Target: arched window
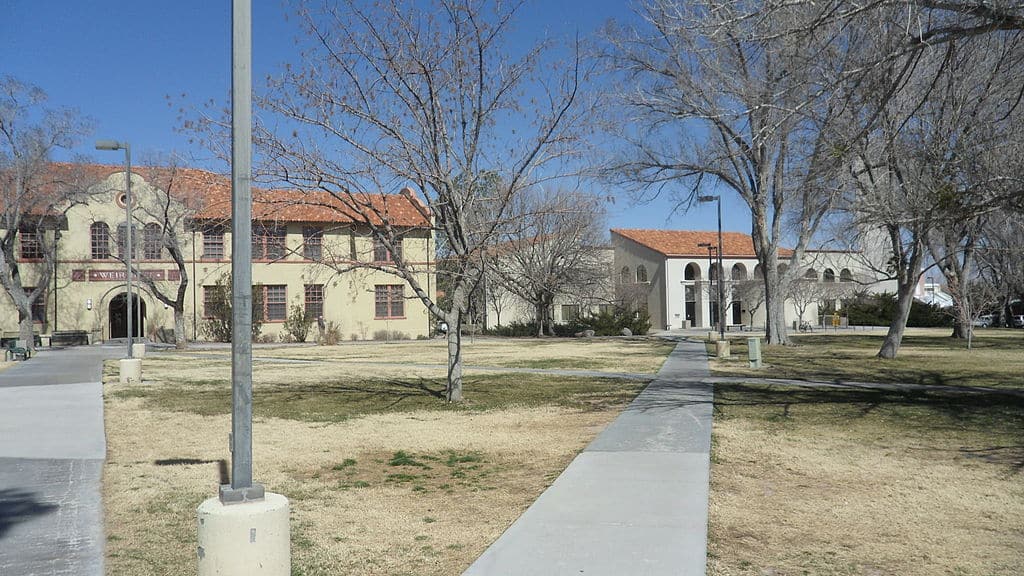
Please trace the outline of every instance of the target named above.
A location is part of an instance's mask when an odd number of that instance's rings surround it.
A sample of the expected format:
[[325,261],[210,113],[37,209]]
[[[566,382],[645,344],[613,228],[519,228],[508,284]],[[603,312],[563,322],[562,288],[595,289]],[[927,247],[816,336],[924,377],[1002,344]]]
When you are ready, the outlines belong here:
[[830,267],[824,271],[823,281],[827,283],[832,283],[836,282],[836,278],[835,273]]
[[[128,226],[125,222],[118,225],[118,234],[117,238],[118,248],[118,254],[121,259],[127,259],[126,242]],[[132,238],[131,236],[132,249],[137,255],[138,251],[138,239],[135,227],[133,225],[132,230]]]
[[747,280],[747,274],[746,269],[744,265],[736,262],[732,268],[731,273],[731,279],[736,282],[743,281]]
[[760,264],[756,264],[754,270],[754,280],[763,280],[764,278],[763,272],[763,268]]
[[689,281],[698,280],[700,277],[699,266],[693,263],[689,263],[684,270],[684,280],[691,280]]
[[853,282],[854,280],[852,273],[847,269],[843,269],[840,274],[840,282]]
[[777,269],[779,276],[785,275],[788,269],[788,265],[786,264],[779,264]]
[[637,283],[644,283],[648,282],[646,267],[643,265],[639,265],[636,270],[636,279]]
[[631,279],[630,270],[628,266],[624,266],[621,270],[621,284],[625,284],[629,283]]
[[156,223],[149,223],[144,226],[143,232],[144,244],[143,254],[145,260],[157,260],[161,258],[162,252],[162,230],[160,225]]
[[95,260],[105,260],[110,258],[110,235],[109,226],[104,222],[95,222],[90,226],[91,238],[91,257]]
[[815,269],[811,268],[805,272],[804,278],[808,280],[817,281],[818,279],[818,275]]

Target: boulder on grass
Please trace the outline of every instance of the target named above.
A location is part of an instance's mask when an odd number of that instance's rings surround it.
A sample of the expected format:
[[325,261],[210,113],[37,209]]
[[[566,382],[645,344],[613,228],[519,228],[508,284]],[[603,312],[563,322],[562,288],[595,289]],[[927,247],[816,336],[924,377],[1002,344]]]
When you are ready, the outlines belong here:
[[588,329],[583,331],[583,335],[587,338],[591,338],[595,336],[595,331],[590,329]]
[[620,334],[623,336],[632,336],[632,332],[629,328],[625,327],[621,329]]

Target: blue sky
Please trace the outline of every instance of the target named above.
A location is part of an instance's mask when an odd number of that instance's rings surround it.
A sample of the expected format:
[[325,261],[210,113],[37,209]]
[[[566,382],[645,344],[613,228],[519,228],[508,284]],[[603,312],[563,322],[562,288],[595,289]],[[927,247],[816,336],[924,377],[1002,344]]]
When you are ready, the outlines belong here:
[[[76,1],[0,0],[0,75],[10,75],[44,89],[50,95],[50,105],[74,107],[95,122],[95,137],[130,141],[136,158],[175,152],[195,159],[195,164],[202,165],[205,152],[189,144],[186,136],[176,132],[180,106],[197,106],[211,99],[226,102],[230,87],[230,1],[179,0],[174,2],[111,0]],[[625,0],[552,0],[527,3],[517,26],[517,35],[526,42],[543,35],[566,36],[591,34],[609,19],[627,20],[632,17]],[[294,39],[298,33],[295,18],[288,18],[289,7],[277,0],[253,1],[253,65],[256,86],[284,62],[295,59]],[[609,207],[609,227],[713,230],[716,226],[714,204],[700,205],[686,214],[672,214],[672,205],[663,199],[637,206],[622,190],[601,190],[602,195],[614,195],[617,201]],[[723,193],[724,229],[750,233],[749,211],[733,193]],[[75,150],[100,162],[118,163],[121,156],[93,151],[91,140]]]

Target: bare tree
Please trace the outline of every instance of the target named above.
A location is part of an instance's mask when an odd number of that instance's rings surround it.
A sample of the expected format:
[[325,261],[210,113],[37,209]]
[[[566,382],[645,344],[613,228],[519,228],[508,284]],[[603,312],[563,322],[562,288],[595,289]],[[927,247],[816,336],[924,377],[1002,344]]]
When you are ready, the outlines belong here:
[[[0,81],[0,232],[0,282],[18,311],[19,336],[30,348],[34,348],[32,307],[46,296],[53,276],[57,244],[66,221],[64,214],[80,197],[87,185],[82,175],[73,164],[52,164],[51,154],[56,150],[69,148],[88,133],[88,126],[73,110],[45,108],[46,95],[41,89],[4,76]],[[26,281],[35,285],[26,289]]]
[[[485,247],[493,245],[511,202],[521,191],[564,173],[563,162],[579,151],[576,131],[584,112],[577,103],[581,73],[578,49],[565,66],[547,57],[549,42],[514,51],[509,44],[511,28],[520,4],[474,0],[388,0],[370,4],[353,0],[302,3],[298,15],[308,38],[301,61],[290,64],[281,75],[270,79],[267,91],[256,99],[260,120],[255,129],[263,179],[329,195],[336,201],[330,204],[361,225],[396,258],[386,266],[362,264],[401,277],[433,315],[449,324],[447,400],[462,399],[461,323],[483,274],[481,260]],[[409,199],[380,193],[410,185],[419,189],[426,204],[412,203],[435,226],[440,257],[444,258],[452,275],[449,306],[443,308],[421,280],[424,268],[401,256],[397,244],[410,228],[394,225],[394,212],[408,210]],[[188,126],[210,135],[218,122],[204,118]]]
[[[1012,96],[1021,92],[1023,55],[1019,34],[1008,37],[992,35],[977,38],[964,47],[952,43],[907,57],[914,59],[917,73],[885,101],[877,122],[872,129],[856,128],[860,136],[852,138],[858,159],[852,164],[857,191],[856,210],[863,229],[877,227],[884,230],[890,244],[889,274],[897,280],[897,312],[878,356],[886,358],[896,357],[915,289],[929,251],[959,297],[960,325],[969,330],[971,311],[967,288],[978,234],[982,231],[981,217],[1005,203],[1013,188],[1005,185],[1012,168],[992,161],[1014,134],[1011,128],[1019,121],[1020,111]],[[879,69],[883,85],[888,85],[888,74]],[[866,81],[861,87],[870,91],[872,84]],[[893,61],[893,70],[903,65]]]
[[1021,240],[1024,236],[1024,212],[1009,212],[1011,213],[994,214],[986,227],[977,249],[978,271],[979,278],[989,285],[996,298],[1003,326],[1012,326],[1010,307],[1015,300],[1024,300],[1024,252],[1021,248]]
[[719,0],[654,0],[641,4],[638,10],[646,28],[631,30],[612,29],[608,34],[612,48],[608,62],[625,76],[622,100],[638,128],[625,136],[628,152],[611,170],[638,185],[642,197],[667,192],[686,210],[700,194],[734,191],[750,208],[753,244],[763,275],[767,313],[766,332],[768,343],[787,343],[783,303],[787,285],[795,276],[780,273],[779,247],[792,239],[794,246],[788,271],[796,270],[806,247],[828,213],[836,193],[834,178],[843,152],[833,144],[832,124],[839,118],[853,114],[848,108],[855,103],[833,89],[850,56],[846,48],[858,43],[857,30],[810,28],[803,31],[798,24],[814,14],[795,4],[790,10],[782,7],[755,19],[746,10],[752,5]]
[[133,244],[139,249],[133,262],[137,263],[139,254],[145,259],[162,259],[165,254],[175,263],[178,278],[176,284],[169,285],[169,281],[160,280],[136,270],[133,274],[138,281],[147,287],[154,297],[173,311],[175,344],[178,349],[186,348],[185,306],[188,287],[190,279],[186,263],[193,257],[184,252],[190,242],[189,233],[195,224],[194,217],[204,205],[204,199],[190,178],[193,173],[191,169],[181,167],[177,158],[172,157],[163,162],[153,162],[150,166],[137,169],[149,186],[132,190],[136,200],[134,217],[138,222],[133,224],[142,230],[142,244]]
[[756,313],[764,303],[765,292],[763,279],[751,279],[735,282],[732,286],[734,297],[740,300],[745,308],[748,315],[748,324],[753,328],[753,319]]
[[558,298],[592,290],[607,277],[607,265],[602,258],[601,242],[604,228],[604,210],[599,199],[580,192],[557,189],[533,189],[521,194],[512,203],[508,225],[503,227],[502,240],[490,253],[490,264],[503,288],[531,305],[536,314],[538,336],[543,336],[545,325],[553,336],[553,303]]

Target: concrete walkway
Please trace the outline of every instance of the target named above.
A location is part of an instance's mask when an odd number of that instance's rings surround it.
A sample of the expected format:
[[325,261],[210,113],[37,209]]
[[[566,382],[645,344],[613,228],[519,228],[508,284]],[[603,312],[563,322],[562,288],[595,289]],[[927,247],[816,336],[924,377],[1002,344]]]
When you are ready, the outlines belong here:
[[54,350],[42,350],[33,358],[0,372],[0,575],[69,575],[98,576],[103,574],[103,529],[100,484],[105,447],[101,377],[103,359],[121,356],[121,349],[91,346]]
[[519,575],[523,574],[613,576],[705,575],[706,561],[709,465],[713,394],[710,386],[701,382],[709,376],[704,343],[681,342],[670,355],[656,378],[570,465],[522,516],[463,574],[471,576]]

